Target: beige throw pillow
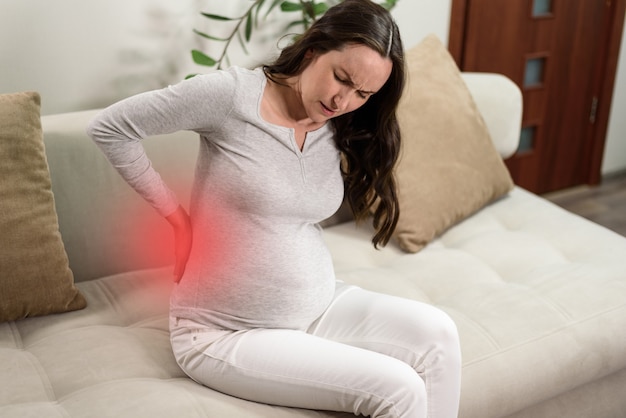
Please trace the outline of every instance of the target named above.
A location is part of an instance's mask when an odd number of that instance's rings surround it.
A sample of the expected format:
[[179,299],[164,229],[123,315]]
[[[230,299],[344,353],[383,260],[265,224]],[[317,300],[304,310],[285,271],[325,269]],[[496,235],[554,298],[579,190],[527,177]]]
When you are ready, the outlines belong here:
[[72,274],[60,235],[44,148],[40,120],[40,96],[33,92],[0,95],[0,322],[35,316],[80,309],[86,306],[86,301],[74,285]]
[[395,234],[401,248],[408,252],[417,252],[434,238],[453,225],[509,191],[514,186],[507,169],[492,143],[488,130],[452,57],[436,36],[430,35],[406,53],[408,84],[399,107],[398,115],[403,141],[403,150],[396,172],[399,190],[400,218]]

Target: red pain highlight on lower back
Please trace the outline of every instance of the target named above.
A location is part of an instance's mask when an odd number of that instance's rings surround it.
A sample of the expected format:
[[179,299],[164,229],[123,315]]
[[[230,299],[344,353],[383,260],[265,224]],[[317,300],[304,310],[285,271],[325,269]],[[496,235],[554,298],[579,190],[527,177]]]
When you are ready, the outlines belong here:
[[[236,257],[239,252],[236,244],[237,236],[237,223],[227,210],[214,208],[200,217],[192,213],[192,246],[190,258],[187,264],[184,278],[202,273],[192,271],[192,269],[201,269],[205,274],[220,270],[237,262]],[[167,221],[161,218],[156,220],[146,217],[137,219],[134,234],[138,236],[137,255],[141,260],[155,260],[161,265],[167,264],[172,265],[172,273],[175,260],[175,242],[173,230]]]

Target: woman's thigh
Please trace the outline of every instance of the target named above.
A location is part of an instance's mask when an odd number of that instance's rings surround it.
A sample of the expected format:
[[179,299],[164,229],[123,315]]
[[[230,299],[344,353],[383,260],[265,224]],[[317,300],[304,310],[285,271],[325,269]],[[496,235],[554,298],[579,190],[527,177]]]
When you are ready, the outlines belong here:
[[369,291],[353,286],[339,283],[337,295],[329,308],[307,331],[313,335],[345,344],[384,354],[400,360],[409,365],[422,377],[426,386],[429,417],[457,417],[460,396],[461,372],[461,355],[457,329],[451,318],[443,311],[432,305],[412,300]]
[[386,355],[322,338],[299,331],[274,329],[259,329],[240,331],[211,330],[200,325],[182,322],[172,327],[172,345],[179,364],[188,375],[198,382],[221,392],[246,399],[271,404],[295,407],[349,412],[374,417],[426,417],[426,400],[424,383],[415,371],[405,363]]

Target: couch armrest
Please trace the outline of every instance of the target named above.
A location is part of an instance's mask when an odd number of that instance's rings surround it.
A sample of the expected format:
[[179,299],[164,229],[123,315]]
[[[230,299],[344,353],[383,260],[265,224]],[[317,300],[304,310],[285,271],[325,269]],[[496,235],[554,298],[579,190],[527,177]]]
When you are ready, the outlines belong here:
[[522,94],[517,85],[510,79],[500,74],[488,73],[463,72],[462,76],[473,97],[476,104],[484,119],[495,146],[497,150],[503,158],[511,157],[518,148],[521,127],[522,113]]

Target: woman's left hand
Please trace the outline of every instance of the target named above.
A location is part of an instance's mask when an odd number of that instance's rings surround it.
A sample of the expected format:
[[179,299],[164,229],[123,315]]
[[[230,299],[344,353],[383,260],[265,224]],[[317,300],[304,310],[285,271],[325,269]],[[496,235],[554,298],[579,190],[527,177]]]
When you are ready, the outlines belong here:
[[175,245],[175,256],[174,279],[176,283],[180,282],[185,270],[186,265],[191,251],[193,234],[191,224],[190,217],[182,206],[179,206],[173,214],[166,216],[166,219],[174,229]]

